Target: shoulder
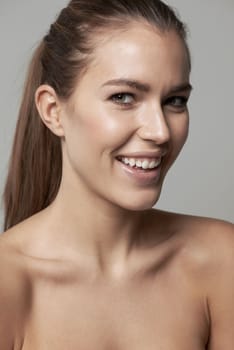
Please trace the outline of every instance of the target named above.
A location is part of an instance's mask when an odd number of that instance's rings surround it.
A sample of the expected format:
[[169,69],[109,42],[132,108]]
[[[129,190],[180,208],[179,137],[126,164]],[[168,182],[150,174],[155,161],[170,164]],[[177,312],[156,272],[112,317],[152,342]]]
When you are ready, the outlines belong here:
[[210,258],[213,263],[218,263],[225,260],[226,262],[228,257],[231,259],[230,262],[234,261],[234,225],[230,222],[225,221],[217,219],[194,216],[184,216],[184,220],[182,217],[182,231],[187,237],[187,241],[189,245],[189,238],[191,241],[191,245],[194,244],[194,247],[199,249],[206,254],[208,258]]
[[175,220],[178,220],[178,230],[185,243],[185,250],[190,252],[204,263],[204,268],[210,269],[214,268],[217,269],[221,268],[226,263],[234,264],[234,226],[232,223],[222,220],[211,218],[196,216],[175,214]]
[[15,342],[20,342],[20,339],[23,333],[23,324],[26,314],[28,299],[28,293],[29,285],[26,272],[23,265],[23,261],[16,249],[5,240],[3,233],[0,236],[0,349],[12,349]]
[[180,216],[175,215],[173,220],[178,223],[179,230],[181,234],[182,257],[183,267],[187,272],[186,276],[192,276],[192,282],[193,290],[199,290],[205,302],[206,312],[210,331],[208,349],[215,350],[221,349],[226,350],[233,349],[234,345],[234,248],[234,226],[232,223],[220,220],[193,216]]
[[234,345],[234,257],[234,224],[220,220],[208,219],[201,219],[192,219],[191,223],[194,231],[193,238],[197,258],[194,262],[199,262],[200,266],[198,275],[202,285],[204,294],[206,298],[208,310],[210,328],[209,347],[210,350],[225,349],[232,349]]
[[180,255],[186,266],[197,271],[201,278],[204,274],[206,281],[212,276],[214,271],[216,271],[216,278],[218,273],[222,275],[222,270],[232,265],[234,270],[234,225],[229,222],[217,219],[182,214],[160,211],[159,214],[163,218],[162,221],[165,222],[164,226],[168,229],[174,232],[173,242],[179,247]]
[[211,218],[191,215],[181,214],[170,212],[163,211],[159,211],[159,214],[166,223],[166,225],[179,234],[185,234],[188,240],[191,240],[194,244],[197,240],[197,244],[202,240],[204,244],[209,241],[209,247],[211,243],[215,244],[220,243],[225,245],[225,244],[233,242],[234,244],[234,224],[230,222],[218,219]]
[[234,225],[230,222],[222,220],[210,218],[194,216],[184,215],[181,220],[182,224],[182,230],[187,231],[188,237],[190,232],[193,239],[199,242],[204,244],[204,247],[208,246],[210,251],[211,249],[211,253],[216,253],[215,256],[219,255],[215,248],[220,247],[219,251],[221,254],[222,250],[229,250],[233,246],[234,242]]

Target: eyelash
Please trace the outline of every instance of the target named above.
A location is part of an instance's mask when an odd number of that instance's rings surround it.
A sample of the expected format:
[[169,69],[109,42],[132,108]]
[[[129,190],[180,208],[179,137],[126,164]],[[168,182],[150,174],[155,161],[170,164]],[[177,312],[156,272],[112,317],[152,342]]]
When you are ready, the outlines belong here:
[[[136,96],[132,93],[122,92],[124,93],[121,93],[113,94],[110,98],[111,101],[123,107],[128,107],[133,105],[133,104],[136,100]],[[163,105],[169,105],[174,108],[179,109],[185,108],[187,104],[188,100],[188,97],[184,96],[173,96],[165,100],[165,102],[163,102]],[[120,99],[127,96],[129,97],[134,101],[132,102],[121,102]],[[180,101],[179,105],[175,103],[176,100],[180,100]]]

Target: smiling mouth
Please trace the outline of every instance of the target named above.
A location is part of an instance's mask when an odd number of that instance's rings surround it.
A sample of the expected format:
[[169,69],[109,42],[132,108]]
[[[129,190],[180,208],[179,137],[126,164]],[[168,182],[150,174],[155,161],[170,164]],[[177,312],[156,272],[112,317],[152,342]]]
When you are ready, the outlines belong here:
[[154,170],[158,167],[159,167],[162,161],[162,157],[154,158],[141,158],[143,159],[135,158],[119,157],[115,158],[120,162],[133,169],[138,170],[150,171]]

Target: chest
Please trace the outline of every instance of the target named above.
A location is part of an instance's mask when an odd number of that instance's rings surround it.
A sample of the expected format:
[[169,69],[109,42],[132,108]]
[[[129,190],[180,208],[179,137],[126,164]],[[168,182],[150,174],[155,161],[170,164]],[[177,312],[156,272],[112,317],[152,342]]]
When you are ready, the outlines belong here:
[[126,287],[95,285],[80,285],[53,287],[48,284],[43,284],[36,291],[33,298],[32,307],[24,342],[23,350],[62,350],[66,349],[99,350],[127,350],[131,349],[138,350],[204,350],[207,333],[207,326],[205,321],[203,305],[201,299],[197,296],[192,294],[184,286],[174,285],[174,289],[169,284],[162,281],[154,282],[145,281],[130,284]]

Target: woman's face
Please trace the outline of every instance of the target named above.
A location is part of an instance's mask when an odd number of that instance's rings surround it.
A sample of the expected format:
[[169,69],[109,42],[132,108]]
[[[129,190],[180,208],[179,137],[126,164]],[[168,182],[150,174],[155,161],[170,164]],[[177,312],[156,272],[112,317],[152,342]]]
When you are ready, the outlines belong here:
[[180,38],[173,32],[161,33],[151,26],[140,23],[133,23],[126,31],[109,30],[95,51],[95,58],[83,77],[78,81],[73,94],[63,106],[63,124],[65,137],[63,143],[64,171],[63,176],[76,187],[86,189],[86,193],[103,199],[122,208],[133,210],[142,210],[150,208],[154,205],[159,197],[163,180],[168,170],[178,155],[187,138],[188,128],[188,112],[186,103],[190,93],[188,60],[184,46]]

